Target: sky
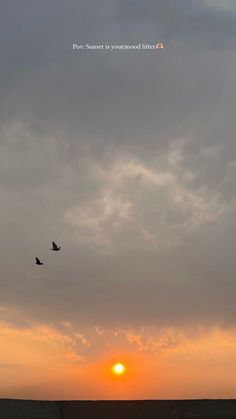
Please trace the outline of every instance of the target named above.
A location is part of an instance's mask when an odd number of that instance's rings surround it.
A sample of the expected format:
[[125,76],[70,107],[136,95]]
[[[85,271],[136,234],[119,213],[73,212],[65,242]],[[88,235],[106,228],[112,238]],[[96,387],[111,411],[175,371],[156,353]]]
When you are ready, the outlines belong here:
[[[236,372],[236,256],[236,200],[235,196],[236,176],[235,108],[236,100],[236,9],[234,0],[99,0],[40,0],[3,0],[0,21],[1,42],[0,103],[0,396],[41,399],[105,399],[236,398],[235,376]],[[163,42],[164,50],[109,51],[105,50],[73,50],[72,44],[136,45],[142,43],[154,44]],[[118,361],[126,364],[126,373],[118,378],[111,373],[111,366]],[[52,239],[62,247],[60,252],[50,251]],[[45,265],[35,265],[36,255]]]

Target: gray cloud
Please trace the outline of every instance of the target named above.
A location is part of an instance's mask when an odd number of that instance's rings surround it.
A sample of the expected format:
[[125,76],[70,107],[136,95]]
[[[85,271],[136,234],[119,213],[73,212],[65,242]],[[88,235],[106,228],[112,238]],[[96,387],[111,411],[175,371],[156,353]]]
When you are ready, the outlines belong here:
[[[13,2],[4,3],[2,51],[4,65],[1,71],[1,106],[0,175],[1,255],[0,305],[21,309],[32,322],[59,323],[63,321],[72,321],[81,325],[130,326],[144,325],[164,326],[197,323],[230,325],[234,323],[235,265],[235,129],[235,59],[234,54],[235,14],[208,6],[203,2],[170,1],[146,2],[71,2],[66,5],[62,2],[24,2],[18,5]],[[79,53],[71,51],[72,42],[151,42],[160,38],[167,48],[159,53]],[[50,240],[57,240],[62,246],[61,255],[50,254]],[[33,265],[36,254],[46,262],[42,269]]]
[[183,0],[176,2],[173,0],[166,2],[163,0],[156,2],[153,0],[148,0],[148,3],[141,0],[137,2],[130,0],[127,2],[122,2],[120,8],[120,13],[121,21],[152,25],[152,30],[167,37],[169,39],[182,40],[191,48],[201,47],[201,49],[205,47],[224,48],[228,46],[233,46],[233,42],[235,38],[235,20],[236,16],[234,10],[225,8],[219,10],[215,7],[214,0],[211,3],[204,0],[198,2]]

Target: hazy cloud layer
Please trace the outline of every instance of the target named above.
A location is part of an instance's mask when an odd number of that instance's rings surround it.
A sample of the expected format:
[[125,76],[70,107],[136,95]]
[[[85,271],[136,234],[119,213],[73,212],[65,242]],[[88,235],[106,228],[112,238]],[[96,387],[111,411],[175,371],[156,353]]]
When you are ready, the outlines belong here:
[[[9,314],[0,313],[8,319],[12,308],[22,311],[22,318],[12,315],[12,322],[20,328],[40,322],[60,327],[62,321],[86,327],[90,326],[132,328],[152,326],[159,328],[172,326],[185,327],[195,324],[234,326],[236,313],[234,297],[236,289],[235,186],[236,163],[235,130],[235,67],[236,13],[231,7],[222,9],[214,1],[99,1],[70,1],[66,4],[61,1],[4,2],[1,17],[1,81],[0,183],[1,263],[0,304]],[[159,41],[165,44],[164,52],[80,52],[72,50],[72,42],[133,43]],[[49,251],[51,239],[63,246],[60,255]],[[36,254],[46,263],[43,267],[33,265]]]

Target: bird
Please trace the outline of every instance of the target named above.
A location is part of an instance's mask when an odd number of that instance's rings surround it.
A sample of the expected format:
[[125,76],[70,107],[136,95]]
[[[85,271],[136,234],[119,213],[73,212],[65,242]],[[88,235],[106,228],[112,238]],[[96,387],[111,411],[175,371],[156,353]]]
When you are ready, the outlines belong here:
[[61,248],[62,247],[58,247],[56,243],[54,241],[52,242],[52,246],[51,250],[55,251],[59,251]]
[[34,262],[38,265],[43,265],[43,264],[39,259],[38,257],[34,258],[36,259],[36,262]]

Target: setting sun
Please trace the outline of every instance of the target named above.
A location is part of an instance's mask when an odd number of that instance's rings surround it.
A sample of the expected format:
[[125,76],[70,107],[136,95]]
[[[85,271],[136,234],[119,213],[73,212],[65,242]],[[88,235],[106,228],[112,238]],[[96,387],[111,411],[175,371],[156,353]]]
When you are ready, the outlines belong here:
[[125,373],[126,367],[123,365],[125,364],[123,364],[119,362],[119,363],[114,364],[112,368],[113,373],[117,375],[121,375]]

